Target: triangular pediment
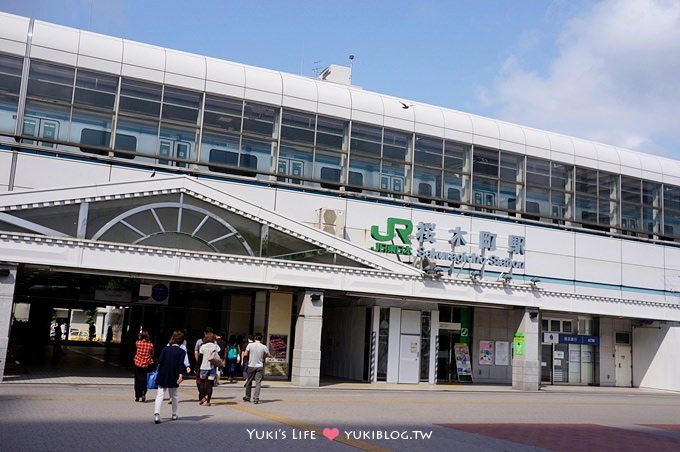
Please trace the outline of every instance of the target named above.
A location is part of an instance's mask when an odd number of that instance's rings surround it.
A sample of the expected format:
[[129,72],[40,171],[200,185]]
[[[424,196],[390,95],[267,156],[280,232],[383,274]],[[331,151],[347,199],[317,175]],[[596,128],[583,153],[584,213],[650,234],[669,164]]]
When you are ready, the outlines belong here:
[[55,238],[70,238],[103,243],[114,243],[189,251],[292,261],[311,265],[320,264],[395,272],[400,274],[417,275],[418,271],[407,265],[396,262],[371,252],[346,240],[264,208],[205,183],[186,176],[176,176],[136,182],[114,183],[92,186],[0,193],[0,231],[37,235]]

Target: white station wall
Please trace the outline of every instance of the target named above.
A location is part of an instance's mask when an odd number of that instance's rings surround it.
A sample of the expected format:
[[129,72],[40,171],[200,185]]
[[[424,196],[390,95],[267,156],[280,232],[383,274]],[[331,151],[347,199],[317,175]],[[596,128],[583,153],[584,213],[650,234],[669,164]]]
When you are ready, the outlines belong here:
[[637,387],[659,389],[674,391],[680,391],[680,359],[678,359],[678,344],[680,344],[680,327],[647,327],[643,328],[633,328],[632,350],[633,372],[633,385]]

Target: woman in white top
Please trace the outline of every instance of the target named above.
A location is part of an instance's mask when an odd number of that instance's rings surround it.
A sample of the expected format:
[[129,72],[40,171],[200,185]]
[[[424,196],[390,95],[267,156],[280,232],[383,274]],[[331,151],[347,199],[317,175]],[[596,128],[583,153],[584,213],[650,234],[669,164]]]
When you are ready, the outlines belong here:
[[215,342],[215,336],[213,332],[206,332],[204,336],[203,343],[199,349],[199,355],[202,355],[202,359],[200,367],[200,382],[198,386],[200,399],[199,404],[209,406],[211,406],[211,398],[217,370],[215,366],[210,361],[210,356],[214,350],[218,355],[221,349]]

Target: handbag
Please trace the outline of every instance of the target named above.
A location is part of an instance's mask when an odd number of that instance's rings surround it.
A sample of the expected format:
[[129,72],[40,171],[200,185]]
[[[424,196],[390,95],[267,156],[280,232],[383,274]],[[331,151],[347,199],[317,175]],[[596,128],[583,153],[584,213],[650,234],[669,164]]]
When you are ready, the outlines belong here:
[[214,366],[219,368],[223,367],[223,363],[222,360],[217,351],[217,349],[213,349],[209,356],[209,362]]
[[147,375],[147,389],[157,389],[158,387],[156,381],[158,373],[158,365],[156,369],[156,370],[152,372],[148,372]]

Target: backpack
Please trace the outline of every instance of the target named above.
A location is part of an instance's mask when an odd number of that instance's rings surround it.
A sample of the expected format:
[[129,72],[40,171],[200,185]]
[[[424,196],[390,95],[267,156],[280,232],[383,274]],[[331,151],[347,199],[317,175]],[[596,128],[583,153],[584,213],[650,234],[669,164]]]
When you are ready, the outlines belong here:
[[227,359],[236,359],[237,357],[237,350],[236,345],[231,345],[228,351]]

